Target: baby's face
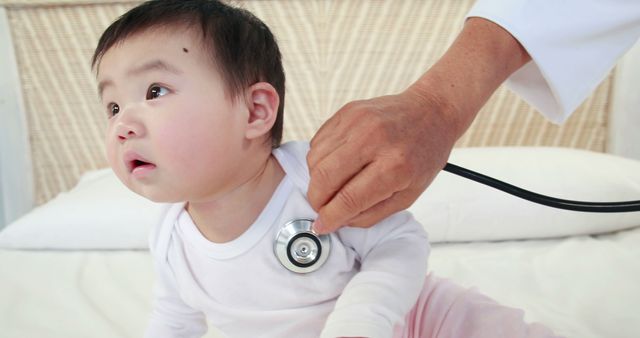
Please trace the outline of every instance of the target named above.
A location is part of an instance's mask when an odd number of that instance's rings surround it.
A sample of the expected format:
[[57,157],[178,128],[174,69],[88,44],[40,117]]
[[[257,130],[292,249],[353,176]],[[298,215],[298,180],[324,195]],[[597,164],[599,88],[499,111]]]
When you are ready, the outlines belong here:
[[132,36],[110,48],[104,55],[99,65],[97,78],[103,106],[109,117],[106,138],[107,155],[109,163],[121,181],[133,191],[154,201],[161,202],[190,201],[208,197],[233,185],[234,174],[241,168],[244,128],[247,122],[248,110],[242,100],[233,100],[225,94],[224,85],[209,56],[201,47],[200,37],[187,29],[164,30],[148,30]]

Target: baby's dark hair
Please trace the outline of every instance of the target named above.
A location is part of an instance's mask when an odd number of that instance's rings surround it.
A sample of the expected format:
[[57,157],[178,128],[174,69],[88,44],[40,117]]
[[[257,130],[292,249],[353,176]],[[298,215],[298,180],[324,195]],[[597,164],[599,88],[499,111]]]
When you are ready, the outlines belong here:
[[268,82],[275,88],[280,98],[276,120],[271,131],[271,143],[273,148],[278,147],[282,139],[285,86],[285,77],[279,49],[274,36],[264,23],[247,10],[230,6],[217,0],[149,0],[123,14],[104,31],[98,43],[91,61],[92,68],[96,67],[105,53],[116,44],[123,41],[128,37],[147,29],[177,26],[201,28],[204,48],[211,53],[213,64],[217,66],[229,92],[234,97],[240,94],[248,87],[257,82]]

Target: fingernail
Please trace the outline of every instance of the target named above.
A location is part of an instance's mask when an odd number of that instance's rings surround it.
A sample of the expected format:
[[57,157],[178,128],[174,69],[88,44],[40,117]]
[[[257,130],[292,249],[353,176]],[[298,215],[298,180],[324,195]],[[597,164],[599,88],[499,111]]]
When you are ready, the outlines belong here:
[[321,234],[322,230],[322,224],[319,219],[316,219],[312,225],[312,230],[317,233],[320,234]]

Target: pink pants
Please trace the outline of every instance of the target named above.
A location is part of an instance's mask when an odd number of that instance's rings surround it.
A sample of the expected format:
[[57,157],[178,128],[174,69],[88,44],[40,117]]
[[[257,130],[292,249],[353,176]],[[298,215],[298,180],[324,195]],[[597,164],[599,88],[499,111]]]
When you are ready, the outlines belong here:
[[404,325],[397,325],[394,329],[394,338],[421,338],[434,337],[469,338],[491,338],[557,337],[549,329],[538,323],[528,324],[524,322],[522,310],[506,307],[472,289],[466,289],[446,279],[441,279],[429,274],[426,279],[424,288],[416,304],[406,317]]

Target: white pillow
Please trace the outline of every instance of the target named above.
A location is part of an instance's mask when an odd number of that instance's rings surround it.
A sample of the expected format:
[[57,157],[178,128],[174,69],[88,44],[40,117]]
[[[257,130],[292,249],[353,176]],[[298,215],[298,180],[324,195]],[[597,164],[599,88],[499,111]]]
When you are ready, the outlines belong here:
[[[640,212],[626,213],[599,214],[561,210],[533,203],[481,184],[444,171],[439,174],[431,185],[409,209],[428,231],[432,242],[480,241],[543,238],[602,233],[640,226]],[[640,162],[607,154],[565,148],[537,147],[496,147],[492,148],[459,148],[452,152],[449,162],[537,193],[564,199],[599,202],[640,200]]]
[[[432,242],[523,239],[592,234],[614,231],[640,225],[640,213],[596,214],[560,210],[532,203],[483,185],[443,171],[410,209],[428,231]],[[8,226],[0,235],[0,248],[45,249],[146,249],[148,232],[157,221],[165,206],[151,202],[128,190],[115,176],[109,168],[85,174],[76,187],[34,210]],[[564,148],[476,148],[454,149],[450,162],[536,192],[560,198],[590,201],[640,200],[640,162],[604,154]]]
[[31,211],[6,227],[0,234],[0,248],[37,249],[148,249],[148,231],[158,221],[164,205],[154,203],[130,191],[119,181],[111,169],[103,169],[86,173],[72,190],[60,194],[55,198]]

